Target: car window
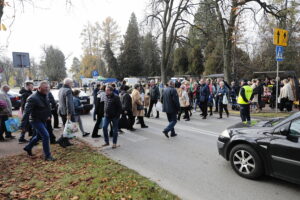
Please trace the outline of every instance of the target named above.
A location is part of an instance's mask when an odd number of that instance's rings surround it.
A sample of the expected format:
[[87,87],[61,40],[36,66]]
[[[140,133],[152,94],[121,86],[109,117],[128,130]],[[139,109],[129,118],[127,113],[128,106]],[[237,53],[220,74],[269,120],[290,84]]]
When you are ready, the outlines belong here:
[[300,119],[298,119],[294,120],[291,124],[290,129],[290,135],[296,136],[300,136]]

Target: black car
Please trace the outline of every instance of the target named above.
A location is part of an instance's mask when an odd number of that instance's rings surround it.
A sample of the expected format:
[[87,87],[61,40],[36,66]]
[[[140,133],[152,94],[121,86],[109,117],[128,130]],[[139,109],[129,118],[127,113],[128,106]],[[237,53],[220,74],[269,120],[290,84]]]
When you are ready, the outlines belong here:
[[232,167],[237,174],[245,178],[255,179],[265,174],[289,181],[295,183],[300,184],[300,145],[299,141],[300,133],[300,112],[298,112],[286,118],[278,118],[267,121],[257,121],[250,126],[240,123],[228,128],[220,134],[217,144],[219,153],[223,157],[230,162]]
[[[84,92],[82,90],[79,95],[80,102],[81,102],[83,106],[83,110],[81,114],[86,114],[90,113],[90,112],[93,108],[93,104],[91,104],[90,98],[91,97]],[[58,98],[59,100],[58,94],[59,90],[51,90],[51,92],[53,95],[56,102],[58,103]]]
[[16,110],[18,110],[21,106],[21,99],[20,94],[17,93],[12,91],[10,91],[7,93],[11,101],[12,105],[12,107]]

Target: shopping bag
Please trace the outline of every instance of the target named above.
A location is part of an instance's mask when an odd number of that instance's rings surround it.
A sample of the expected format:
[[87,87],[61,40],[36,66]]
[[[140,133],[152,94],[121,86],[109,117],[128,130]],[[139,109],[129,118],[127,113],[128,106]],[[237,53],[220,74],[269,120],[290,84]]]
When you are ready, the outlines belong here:
[[158,101],[155,107],[157,111],[162,112],[163,108],[162,107],[162,103],[159,101]]
[[14,132],[18,131],[20,126],[20,122],[19,118],[9,118],[9,119],[5,121],[6,130],[9,132]]
[[129,127],[129,122],[126,116],[127,115],[122,115],[122,116],[119,121],[119,129],[123,129],[121,128],[125,129],[128,129]]
[[222,100],[222,104],[225,105],[229,104],[228,103],[228,100],[227,95],[224,95]]
[[101,121],[99,125],[99,129],[102,129],[104,124],[104,116],[101,120]]
[[64,131],[63,133],[63,137],[68,138],[72,138],[76,137],[75,134],[77,131],[78,133],[78,127],[76,123],[72,122],[69,120],[68,120],[65,125]]

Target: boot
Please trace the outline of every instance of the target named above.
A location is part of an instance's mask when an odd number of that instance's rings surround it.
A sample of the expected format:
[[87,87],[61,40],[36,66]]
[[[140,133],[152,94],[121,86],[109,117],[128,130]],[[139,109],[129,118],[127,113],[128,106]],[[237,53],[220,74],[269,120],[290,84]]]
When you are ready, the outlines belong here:
[[159,111],[157,111],[156,119],[157,118],[159,118]]
[[61,147],[66,148],[67,147],[64,139],[66,138],[60,137],[57,141],[57,142]]

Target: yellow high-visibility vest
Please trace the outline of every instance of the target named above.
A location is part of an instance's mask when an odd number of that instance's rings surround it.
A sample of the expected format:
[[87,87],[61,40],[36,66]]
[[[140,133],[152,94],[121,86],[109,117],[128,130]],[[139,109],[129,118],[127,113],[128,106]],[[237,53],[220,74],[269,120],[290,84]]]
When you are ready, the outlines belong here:
[[[243,87],[245,91],[245,95],[247,100],[249,101],[253,93],[253,90],[250,86],[246,85],[244,86]],[[238,99],[238,104],[250,104],[247,102],[245,102],[240,93]]]

